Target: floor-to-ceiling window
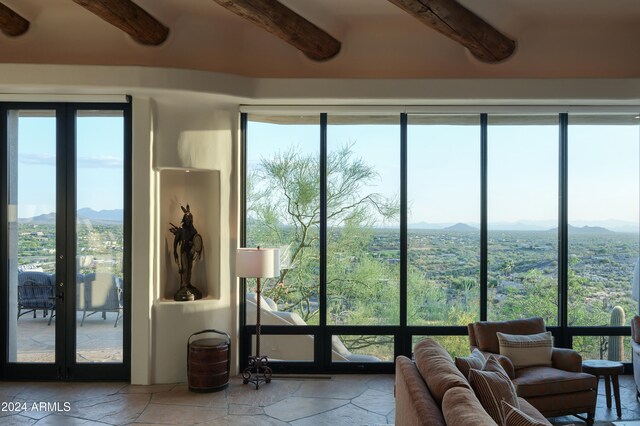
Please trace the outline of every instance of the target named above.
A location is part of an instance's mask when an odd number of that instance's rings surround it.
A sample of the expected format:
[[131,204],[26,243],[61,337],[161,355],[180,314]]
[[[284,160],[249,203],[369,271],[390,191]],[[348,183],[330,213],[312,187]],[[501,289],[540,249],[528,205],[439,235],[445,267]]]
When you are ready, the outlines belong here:
[[[389,117],[381,116],[373,120],[369,117],[329,115],[327,128],[326,217],[327,236],[326,251],[327,324],[364,326],[399,325],[400,257],[399,202],[400,184],[400,157],[397,143],[399,119],[398,115]],[[332,336],[333,341],[342,341],[351,355],[369,357],[369,361],[394,361],[394,335],[376,333],[370,334],[337,334]],[[343,362],[352,359],[350,354]]]
[[[634,273],[637,268],[640,251],[638,240],[640,193],[640,153],[639,146],[640,132],[638,114],[600,115],[569,115],[568,131],[568,326],[603,327],[628,326],[632,317],[638,312],[638,290],[636,282],[636,294],[632,294]],[[605,330],[600,336],[573,336],[573,346],[588,358],[621,359],[627,361],[631,360],[629,337],[609,336]]]
[[489,114],[488,119],[488,182],[487,186],[488,230],[488,319],[493,321],[536,316],[542,317],[546,325],[553,326],[558,324],[558,177],[559,167],[558,115],[542,115],[514,116]]
[[[413,326],[462,326],[480,319],[480,258],[480,187],[478,179],[480,175],[479,114],[471,115],[411,115],[408,120],[407,163],[407,297],[407,324]],[[455,354],[466,354],[468,350],[468,339],[460,336],[436,336],[435,338]]]
[[[271,116],[266,111],[244,116],[246,159],[246,213],[244,226],[247,246],[270,245],[283,248],[281,276],[266,287],[273,316],[287,321],[268,329],[269,337],[291,347],[301,343],[308,346],[303,357],[286,358],[280,344],[273,344],[270,349],[286,371],[288,360],[308,361],[308,371],[350,371],[345,365],[357,364],[359,370],[391,371],[394,355],[409,354],[414,343],[427,335],[438,340],[453,354],[469,353],[465,327],[469,322],[541,316],[556,336],[556,346],[573,346],[587,358],[629,359],[629,354],[616,348],[626,345],[622,335],[629,335],[629,321],[638,309],[638,296],[631,293],[639,256],[640,127],[637,113],[594,114],[507,111],[496,113],[345,114],[341,113]],[[247,282],[246,335],[252,335],[251,288]],[[304,295],[291,274],[295,271],[310,289]],[[302,248],[308,254],[308,261],[292,260]],[[307,325],[303,332],[287,325]]]
[[[261,323],[266,326],[310,326],[319,324],[320,254],[319,232],[320,222],[320,177],[319,116],[301,116],[249,117],[245,134],[248,140],[246,156],[246,245],[279,248],[281,255],[281,269],[279,277],[263,280],[262,293],[268,311],[261,314]],[[263,347],[267,349],[273,359],[296,361],[314,361],[314,339],[313,334],[293,335],[267,335],[262,336]],[[256,293],[255,282],[246,282],[246,324],[256,324]]]

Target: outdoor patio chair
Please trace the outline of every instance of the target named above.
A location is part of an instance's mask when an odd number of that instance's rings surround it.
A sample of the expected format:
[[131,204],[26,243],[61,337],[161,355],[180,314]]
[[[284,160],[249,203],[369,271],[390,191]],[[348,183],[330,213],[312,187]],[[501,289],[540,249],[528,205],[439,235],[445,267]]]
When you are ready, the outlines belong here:
[[84,275],[84,296],[83,317],[81,322],[81,326],[83,325],[86,317],[101,311],[104,320],[107,312],[116,312],[117,314],[114,326],[116,328],[123,308],[122,301],[122,287],[119,279],[112,274],[108,273],[92,273]]
[[[310,335],[269,335],[261,335],[261,343],[264,348],[268,348],[268,354],[271,359],[301,361],[314,360],[314,337]],[[303,326],[307,324],[296,312],[279,311],[276,303],[270,298],[261,296],[261,325],[272,325]],[[331,342],[332,362],[351,362],[355,363],[380,362],[379,358],[369,355],[354,354],[345,346],[339,336],[332,336]],[[247,324],[256,324],[256,293],[247,293],[246,300]]]
[[27,271],[18,273],[18,311],[17,318],[29,312],[33,312],[33,317],[36,318],[36,310],[43,310],[43,318],[52,313],[49,322],[50,325],[55,309],[55,280],[53,276],[44,272]]

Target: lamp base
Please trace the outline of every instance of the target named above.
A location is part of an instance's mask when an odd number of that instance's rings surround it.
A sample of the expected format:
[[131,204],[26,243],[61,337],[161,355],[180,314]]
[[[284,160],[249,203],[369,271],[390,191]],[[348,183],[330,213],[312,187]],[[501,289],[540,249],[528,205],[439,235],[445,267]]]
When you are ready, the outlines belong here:
[[243,384],[251,383],[256,385],[256,389],[259,389],[259,385],[263,383],[270,383],[272,372],[271,368],[267,366],[268,362],[267,356],[258,357],[254,356],[250,356],[248,360],[249,365],[242,371],[243,380]]

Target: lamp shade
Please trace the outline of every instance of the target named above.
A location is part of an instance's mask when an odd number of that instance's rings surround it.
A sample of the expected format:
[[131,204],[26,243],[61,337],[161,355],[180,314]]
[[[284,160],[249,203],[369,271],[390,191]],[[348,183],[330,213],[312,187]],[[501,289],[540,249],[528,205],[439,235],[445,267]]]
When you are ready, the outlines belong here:
[[236,276],[246,278],[265,278],[278,276],[280,273],[280,266],[279,249],[267,248],[238,248],[236,254]]

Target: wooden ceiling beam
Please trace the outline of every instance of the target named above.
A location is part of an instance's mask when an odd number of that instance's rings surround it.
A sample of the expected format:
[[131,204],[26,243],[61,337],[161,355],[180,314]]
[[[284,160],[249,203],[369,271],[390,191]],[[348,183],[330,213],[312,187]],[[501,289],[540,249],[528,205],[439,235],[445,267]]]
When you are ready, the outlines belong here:
[[340,51],[341,43],[326,32],[292,10],[275,0],[213,0],[223,7],[275,35],[300,50],[308,57],[314,60],[321,61],[327,60],[333,57]]
[[29,21],[24,18],[2,3],[0,3],[0,30],[6,35],[15,37],[24,34],[28,29],[30,24]]
[[454,0],[388,0],[416,18],[423,23],[466,47],[477,59],[489,63],[495,63],[505,60],[513,54],[516,45],[515,41],[510,39],[479,17]]
[[130,35],[133,39],[142,44],[149,45],[159,45],[167,39],[169,33],[169,29],[139,6],[130,0],[72,0],[76,3],[90,11],[99,17]]

